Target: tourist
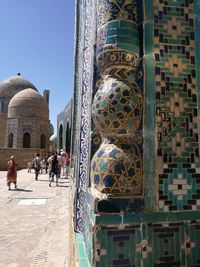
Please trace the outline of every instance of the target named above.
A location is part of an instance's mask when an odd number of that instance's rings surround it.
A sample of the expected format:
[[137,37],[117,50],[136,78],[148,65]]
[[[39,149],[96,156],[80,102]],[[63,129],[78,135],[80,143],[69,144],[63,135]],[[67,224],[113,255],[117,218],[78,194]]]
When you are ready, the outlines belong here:
[[[59,171],[59,175],[61,175],[62,159],[62,157],[60,151],[57,156],[58,163]],[[59,176],[59,178],[60,178],[60,177]]]
[[58,186],[58,178],[60,177],[60,173],[59,164],[57,159],[57,155],[53,155],[53,157],[50,164],[51,164],[51,169],[49,179],[50,177],[50,181],[49,185],[51,188],[51,182],[55,181],[54,180],[54,174],[56,177],[56,186]]
[[8,171],[7,172],[7,182],[8,190],[11,190],[11,183],[14,183],[16,189],[17,187],[17,171],[16,169],[17,165],[14,159],[14,158],[13,154],[10,158],[10,159],[7,164]]
[[62,162],[63,172],[63,176],[64,174],[65,178],[67,178],[69,171],[70,157],[68,152],[61,150]]
[[46,170],[46,166],[45,157],[41,162],[41,174],[43,174],[43,169],[45,171]]
[[47,174],[49,164],[48,161],[49,158],[49,154],[46,154],[45,159],[45,171]]
[[38,180],[38,176],[40,171],[41,165],[40,159],[40,155],[38,152],[35,156],[34,160],[34,164],[35,176],[35,180]]
[[31,173],[32,166],[32,162],[30,161],[28,161],[27,166],[28,173]]
[[65,176],[65,171],[66,163],[66,159],[65,152],[62,152],[61,155],[62,158],[61,165],[62,163],[61,167],[62,171],[62,175]]
[[[52,163],[53,158],[55,154],[53,152],[52,154],[48,159],[48,167],[49,177],[49,181],[51,179],[51,175]],[[52,179],[52,181],[53,181],[53,180]]]
[[70,161],[70,156],[68,152],[66,152],[66,179],[69,175]]

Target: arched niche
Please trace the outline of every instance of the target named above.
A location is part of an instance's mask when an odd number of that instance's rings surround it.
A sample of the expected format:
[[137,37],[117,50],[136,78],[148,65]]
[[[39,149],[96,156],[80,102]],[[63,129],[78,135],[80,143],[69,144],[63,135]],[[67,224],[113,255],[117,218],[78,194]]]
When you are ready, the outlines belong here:
[[45,134],[41,134],[40,141],[40,146],[42,149],[46,147],[46,138]]
[[25,132],[23,136],[23,148],[30,148],[31,138],[31,137],[30,133],[26,132]]
[[8,138],[8,147],[11,148],[13,147],[13,143],[14,135],[11,131],[11,133],[9,133]]
[[61,124],[59,128],[59,150],[63,148],[63,125]]

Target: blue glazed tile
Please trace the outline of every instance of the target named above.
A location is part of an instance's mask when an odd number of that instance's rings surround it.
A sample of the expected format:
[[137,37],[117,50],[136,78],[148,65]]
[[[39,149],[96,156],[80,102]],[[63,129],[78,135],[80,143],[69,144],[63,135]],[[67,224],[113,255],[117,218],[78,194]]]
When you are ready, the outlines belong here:
[[99,184],[100,180],[100,176],[98,175],[94,175],[94,182],[95,184]]
[[115,181],[115,180],[111,175],[107,175],[105,176],[103,181],[105,186],[110,187],[112,187],[114,185]]

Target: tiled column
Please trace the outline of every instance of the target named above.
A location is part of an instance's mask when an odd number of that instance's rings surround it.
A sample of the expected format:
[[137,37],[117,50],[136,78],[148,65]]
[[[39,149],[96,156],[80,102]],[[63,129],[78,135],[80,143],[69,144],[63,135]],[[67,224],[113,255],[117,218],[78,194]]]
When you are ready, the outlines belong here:
[[[91,164],[91,182],[97,197],[97,212],[113,212],[142,210],[143,206],[142,136],[143,95],[136,82],[136,69],[138,64],[139,54],[139,45],[137,15],[137,5],[135,0],[127,1],[113,1],[105,0],[99,2],[98,10],[97,35],[97,61],[102,77],[102,82],[93,98],[92,116],[96,127],[101,136],[102,142],[98,150],[93,157]],[[103,198],[99,193],[104,195]]]

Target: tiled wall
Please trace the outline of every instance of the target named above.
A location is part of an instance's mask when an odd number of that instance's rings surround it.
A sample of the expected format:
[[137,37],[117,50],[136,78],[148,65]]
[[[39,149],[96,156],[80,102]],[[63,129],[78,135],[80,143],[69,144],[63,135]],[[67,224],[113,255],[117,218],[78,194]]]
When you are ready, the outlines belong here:
[[[94,266],[102,267],[109,266],[125,266],[133,267],[146,266],[150,267],[154,266],[158,267],[165,266],[180,266],[185,267],[191,266],[196,267],[200,265],[200,255],[199,251],[200,241],[200,222],[195,221],[178,221],[172,213],[170,217],[174,222],[163,222],[163,220],[168,218],[164,215],[156,217],[157,221],[153,219],[153,214],[147,217],[143,216],[137,219],[141,219],[144,223],[137,223],[129,225],[124,225],[124,227],[120,229],[119,225],[106,225],[106,218],[105,218],[98,222],[104,221],[104,225],[101,225],[95,235],[97,245],[95,247],[95,262]],[[199,218],[199,213],[191,217]],[[184,219],[191,215],[187,214]],[[134,215],[132,215],[132,220],[134,221]],[[162,221],[159,221],[159,217],[163,219]]]
[[[196,0],[145,0],[141,1],[127,0],[102,0],[95,4],[88,0],[84,9],[81,0],[77,6],[83,11],[82,18],[85,23],[87,38],[81,32],[82,40],[87,41],[86,49],[79,53],[78,63],[83,57],[83,80],[79,79],[79,92],[79,105],[82,115],[75,121],[82,123],[79,131],[81,139],[76,140],[79,145],[79,154],[75,169],[76,185],[76,226],[83,236],[91,266],[106,267],[122,266],[127,267],[154,266],[165,267],[169,266],[194,267],[200,266],[200,170],[199,147],[199,94],[200,12],[200,2]],[[87,24],[83,14],[89,15],[92,9],[97,16],[93,26]],[[85,53],[90,46],[93,59]],[[90,83],[81,83],[90,74]],[[130,165],[126,163],[128,157]],[[88,62],[94,65],[89,67]]]
[[156,203],[156,209],[161,211],[178,210],[195,210],[200,208],[200,170],[199,147],[198,118],[198,93],[196,72],[197,70],[195,48],[195,20],[194,5],[193,1],[178,0],[180,1],[169,1],[165,4],[162,3],[158,6],[154,6],[154,40],[155,72],[155,94],[156,122],[156,138],[157,148],[155,153],[157,160],[155,167],[159,193]]

